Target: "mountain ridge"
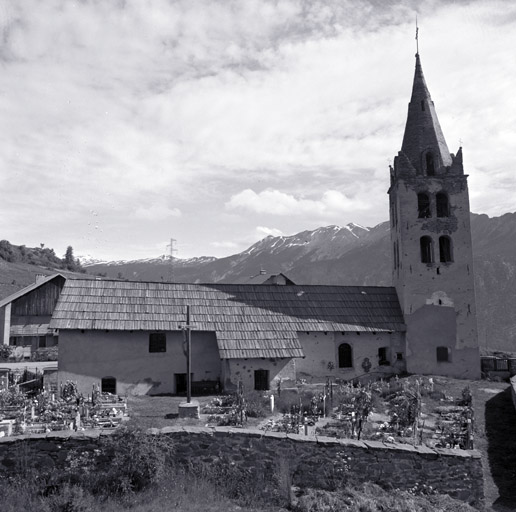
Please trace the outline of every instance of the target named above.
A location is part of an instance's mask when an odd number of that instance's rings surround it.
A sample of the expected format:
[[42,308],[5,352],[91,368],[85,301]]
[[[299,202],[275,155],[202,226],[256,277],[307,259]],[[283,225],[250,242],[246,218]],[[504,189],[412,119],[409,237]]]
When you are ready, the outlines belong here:
[[[92,278],[97,276],[138,281],[167,281],[197,283],[247,283],[264,271],[268,274],[284,273],[297,284],[392,286],[390,229],[389,222],[383,222],[373,227],[367,228],[351,223],[343,227],[332,225],[304,231],[293,235],[267,236],[240,253],[221,258],[200,257],[184,260],[163,256],[138,260],[98,263],[85,266],[87,273],[81,276]],[[480,345],[485,349],[516,351],[516,211],[497,217],[490,217],[484,214],[471,214],[471,222]],[[0,299],[32,282],[36,273],[49,273],[59,270],[28,265],[22,269],[0,259]]]

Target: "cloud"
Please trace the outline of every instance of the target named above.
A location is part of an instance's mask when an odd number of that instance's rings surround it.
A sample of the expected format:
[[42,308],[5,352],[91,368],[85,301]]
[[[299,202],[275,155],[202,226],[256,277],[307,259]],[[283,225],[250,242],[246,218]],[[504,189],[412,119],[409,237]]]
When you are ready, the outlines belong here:
[[[400,149],[414,66],[414,11],[420,14],[420,50],[426,77],[450,150],[455,153],[462,139],[473,210],[495,215],[515,207],[510,191],[516,188],[514,169],[516,102],[513,91],[516,75],[512,49],[516,43],[516,3],[502,0],[445,1],[379,0],[245,0],[70,2],[66,0],[10,0],[1,8],[0,89],[0,179],[2,236],[20,243],[69,246],[94,255],[99,249],[122,259],[137,248],[126,241],[135,238],[148,250],[173,235],[198,255],[208,253],[218,240],[243,239],[274,217],[275,229],[290,233],[314,227],[317,222],[373,224],[387,218],[388,163]],[[93,220],[89,210],[100,212]]]
[[210,244],[213,247],[220,249],[220,248],[224,249],[228,249],[235,250],[241,246],[237,243],[233,241],[215,241]]
[[178,208],[170,208],[164,205],[156,204],[152,204],[148,207],[141,206],[136,209],[134,213],[134,217],[139,219],[150,220],[161,220],[166,219],[172,217],[181,217],[182,213]]
[[260,239],[266,236],[274,236],[274,237],[283,235],[283,233],[280,229],[274,228],[270,228],[263,226],[257,226],[256,229],[256,233],[260,238]]
[[364,209],[369,207],[368,203],[358,199],[353,199],[338,191],[334,190],[328,190],[324,192],[321,198],[316,200],[303,198],[297,198],[292,195],[276,190],[272,190],[268,189],[257,193],[250,189],[246,189],[232,196],[225,206],[229,209],[245,210],[259,214],[276,215],[282,216],[287,215],[316,215],[320,217],[326,217],[335,215],[341,213]]

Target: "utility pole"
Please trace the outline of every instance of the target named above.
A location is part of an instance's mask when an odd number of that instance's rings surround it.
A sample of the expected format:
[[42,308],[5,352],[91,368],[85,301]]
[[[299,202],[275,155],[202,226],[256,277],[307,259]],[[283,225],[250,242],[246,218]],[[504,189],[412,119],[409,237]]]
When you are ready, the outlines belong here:
[[173,282],[174,280],[174,255],[177,251],[175,244],[177,240],[173,238],[170,239],[170,244],[167,244],[167,248],[169,252],[168,256],[170,268],[169,269],[169,282]]
[[190,324],[190,307],[188,304],[186,307],[186,325],[180,325],[179,327],[183,332],[184,341],[184,345],[183,350],[186,357],[186,366],[187,388],[187,403],[190,404],[191,402],[191,330],[192,326]]
[[179,329],[183,331],[184,341],[184,347],[183,347],[186,358],[187,384],[187,401],[179,404],[178,408],[179,418],[199,418],[199,401],[191,401],[191,384],[192,386],[191,377],[191,331],[193,327],[191,324],[190,313],[190,306],[186,305],[186,325],[179,325]]

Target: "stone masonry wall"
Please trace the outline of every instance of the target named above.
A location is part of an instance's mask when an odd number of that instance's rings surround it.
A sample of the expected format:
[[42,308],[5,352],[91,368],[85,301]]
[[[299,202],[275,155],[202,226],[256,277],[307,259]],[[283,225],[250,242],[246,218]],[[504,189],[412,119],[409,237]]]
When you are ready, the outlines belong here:
[[[410,489],[417,484],[431,486],[438,492],[447,494],[481,508],[483,501],[483,481],[480,454],[475,451],[432,449],[422,446],[415,447],[399,444],[387,444],[372,441],[340,440],[332,438],[277,433],[221,427],[212,428],[194,427],[167,427],[163,429],[149,429],[149,435],[168,435],[174,440],[177,463],[201,461],[208,464],[221,459],[254,470],[258,473],[277,470],[281,458],[287,462],[293,477],[293,485],[323,488],[342,475],[350,477],[354,482],[374,482],[384,487]],[[92,452],[99,448],[101,437],[107,435],[94,430],[76,433],[66,432],[26,436],[0,438],[0,474],[5,475],[16,469],[20,455],[31,458],[37,468],[61,468],[71,451]]]

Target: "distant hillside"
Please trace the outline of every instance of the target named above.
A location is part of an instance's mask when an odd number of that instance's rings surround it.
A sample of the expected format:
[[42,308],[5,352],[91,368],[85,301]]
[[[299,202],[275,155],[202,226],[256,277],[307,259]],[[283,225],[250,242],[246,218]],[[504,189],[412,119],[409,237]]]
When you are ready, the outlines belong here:
[[57,257],[53,249],[47,248],[43,245],[38,248],[30,248],[23,245],[19,246],[13,245],[9,242],[5,240],[0,240],[0,299],[5,297],[34,282],[37,274],[50,275],[57,271],[63,273],[63,275],[74,275],[85,272],[80,262],[73,257],[73,251],[70,246],[64,258]]
[[[173,280],[177,282],[225,282],[244,283],[264,269],[270,273],[284,272],[298,284],[391,285],[391,258],[389,225],[386,221],[373,228],[366,228],[353,224],[344,227],[330,226],[289,236],[274,237],[270,236],[260,241],[241,253],[219,259],[209,258],[193,260],[174,259],[173,270]],[[471,214],[479,329],[481,345],[488,348],[516,352],[516,213],[509,213],[500,217],[490,218],[486,215]],[[165,257],[156,260],[97,264],[86,267],[89,273],[100,273],[108,277],[135,280],[169,280],[172,274],[170,262]]]

